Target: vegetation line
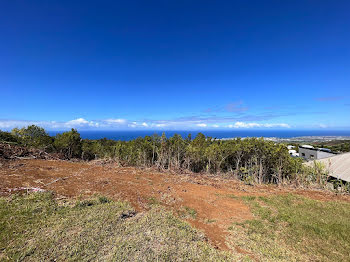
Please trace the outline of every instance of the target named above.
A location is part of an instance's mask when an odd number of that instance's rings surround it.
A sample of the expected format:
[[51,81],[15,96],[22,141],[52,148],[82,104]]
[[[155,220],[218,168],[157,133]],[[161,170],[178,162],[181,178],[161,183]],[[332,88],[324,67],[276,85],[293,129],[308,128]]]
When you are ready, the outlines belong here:
[[[186,170],[199,173],[203,172],[228,176],[241,180],[248,184],[255,184],[271,183],[280,185],[293,183],[298,186],[309,186],[326,187],[329,178],[323,166],[305,167],[301,158],[291,158],[284,144],[265,140],[261,138],[255,138],[224,140],[217,140],[199,133],[193,140],[190,134],[186,139],[177,134],[167,139],[166,134],[141,137],[130,141],[117,141],[104,138],[97,140],[82,139],[76,129],[52,137],[41,127],[32,125],[25,128],[19,129],[15,128],[10,132],[0,132],[0,141],[14,143],[22,146],[38,148],[48,153],[55,153],[66,159],[76,158],[87,161],[95,159],[110,159],[122,166],[153,167],[163,170]],[[344,188],[348,190],[349,186],[345,184]]]

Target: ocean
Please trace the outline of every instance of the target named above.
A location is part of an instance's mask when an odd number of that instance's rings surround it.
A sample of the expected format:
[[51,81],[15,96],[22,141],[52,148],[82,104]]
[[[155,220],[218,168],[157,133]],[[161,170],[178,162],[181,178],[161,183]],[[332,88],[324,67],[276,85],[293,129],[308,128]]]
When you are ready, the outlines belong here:
[[[193,138],[200,132],[207,136],[220,139],[223,138],[248,137],[270,137],[287,138],[305,136],[350,136],[350,130],[211,130],[191,131],[160,131],[150,130],[116,131],[80,131],[78,130],[82,138],[87,139],[100,139],[104,138],[116,140],[120,140],[127,141],[140,137],[150,136],[154,134],[162,135],[163,132],[164,132],[167,137],[171,137],[175,134],[179,134],[185,139],[190,133]],[[58,133],[62,133],[64,131],[50,131],[49,134],[53,136]]]

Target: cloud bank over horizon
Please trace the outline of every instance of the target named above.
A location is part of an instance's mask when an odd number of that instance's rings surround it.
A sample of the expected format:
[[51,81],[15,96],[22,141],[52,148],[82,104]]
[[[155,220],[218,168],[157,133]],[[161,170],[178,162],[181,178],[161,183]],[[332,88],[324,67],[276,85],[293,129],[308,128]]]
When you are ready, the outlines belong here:
[[24,127],[30,125],[37,125],[49,130],[67,130],[73,128],[80,130],[136,130],[140,129],[180,130],[189,130],[212,129],[237,129],[260,128],[291,128],[291,125],[284,123],[262,123],[250,122],[234,121],[227,123],[214,123],[210,120],[204,121],[203,119],[191,118],[186,119],[182,118],[170,120],[151,120],[135,121],[119,118],[114,118],[99,120],[89,120],[82,118],[78,118],[68,121],[41,121],[19,120],[12,120],[0,119],[0,129],[5,130],[9,130],[17,127],[18,128]]
[[[335,125],[326,121],[321,122],[316,120],[312,122],[307,119],[301,120],[306,116],[317,116],[318,120],[324,117],[325,113],[321,111],[314,111],[307,107],[299,108],[299,110],[292,106],[281,106],[277,108],[272,107],[259,110],[252,110],[242,101],[237,101],[226,104],[212,107],[205,110],[199,110],[191,115],[173,116],[175,117],[165,116],[162,118],[143,118],[136,116],[89,119],[82,117],[78,117],[66,121],[44,120],[40,121],[38,120],[0,119],[0,129],[5,130],[9,130],[16,127],[22,127],[30,125],[38,125],[48,130],[57,131],[62,131],[74,128],[80,130],[180,130],[206,130],[255,129],[339,129],[348,128],[348,125]],[[298,118],[300,123],[296,124],[293,120],[294,117]],[[325,101],[331,101],[331,98],[321,98]]]

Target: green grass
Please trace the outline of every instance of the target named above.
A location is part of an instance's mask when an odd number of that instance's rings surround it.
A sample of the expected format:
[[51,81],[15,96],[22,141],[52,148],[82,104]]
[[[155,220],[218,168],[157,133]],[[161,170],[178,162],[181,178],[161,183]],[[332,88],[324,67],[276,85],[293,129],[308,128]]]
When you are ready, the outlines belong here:
[[[150,211],[137,214],[128,203],[111,200],[102,196],[80,201],[56,201],[50,193],[36,193],[28,195],[0,198],[0,261],[233,261],[244,260],[244,256],[216,250],[207,243],[203,234],[197,231],[158,205],[152,206]],[[350,203],[334,201],[322,202],[290,194],[291,195],[263,197],[243,197],[244,201],[250,206],[254,215],[254,219],[234,224],[228,228],[230,235],[227,243],[233,248],[238,246],[247,251],[255,258],[261,261],[350,261]],[[194,209],[184,208],[187,217],[195,217],[197,213]]]
[[154,197],[150,197],[148,201],[148,204],[151,205],[160,205],[160,203],[158,199]]
[[247,201],[251,201],[256,199],[256,197],[254,196],[242,196],[241,199]]
[[239,197],[233,194],[229,194],[226,196],[233,199],[238,199],[236,200],[241,199]]
[[324,202],[314,200],[290,194],[291,195],[264,197],[244,197],[245,201],[250,205],[255,218],[246,222],[232,225],[229,229],[231,232],[230,240],[232,245],[237,245],[256,255],[261,261],[350,261],[350,204],[345,202],[332,201]]
[[185,206],[184,209],[185,207],[185,211],[191,218],[195,219],[197,216],[197,211],[195,209]]
[[154,207],[150,211],[138,214],[125,202],[114,202],[104,197],[100,197],[76,202],[71,201],[63,202],[57,202],[50,193],[35,193],[23,196],[13,196],[9,198],[0,198],[0,261],[232,261],[233,255],[216,250],[206,243],[203,234],[193,229],[186,223],[176,218],[170,213],[159,207]]
[[207,219],[204,221],[208,224],[214,223],[217,221],[214,219]]
[[177,215],[182,219],[196,219],[197,217],[197,211],[194,209],[190,207],[186,206],[184,206],[184,207],[177,211]]

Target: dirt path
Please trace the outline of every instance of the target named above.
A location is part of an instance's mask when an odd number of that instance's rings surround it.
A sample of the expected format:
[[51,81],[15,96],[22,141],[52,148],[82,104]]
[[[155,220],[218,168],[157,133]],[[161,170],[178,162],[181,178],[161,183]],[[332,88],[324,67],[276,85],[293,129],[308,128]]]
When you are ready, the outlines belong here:
[[[137,211],[142,211],[148,209],[150,203],[159,203],[175,211],[195,227],[203,231],[213,245],[221,249],[228,249],[225,242],[228,227],[234,222],[239,222],[253,218],[250,210],[239,197],[247,195],[266,195],[292,192],[311,197],[324,200],[337,198],[349,201],[349,197],[342,197],[327,193],[303,190],[291,190],[281,189],[274,186],[248,186],[236,181],[209,177],[201,175],[184,175],[157,172],[150,170],[142,170],[134,168],[117,167],[112,165],[103,166],[90,163],[47,160],[20,160],[4,162],[0,168],[0,195],[10,194],[20,188],[36,188],[51,190],[60,195],[68,197],[89,196],[96,193],[104,195],[114,199],[121,199],[129,201]],[[243,253],[245,250],[236,250]]]

